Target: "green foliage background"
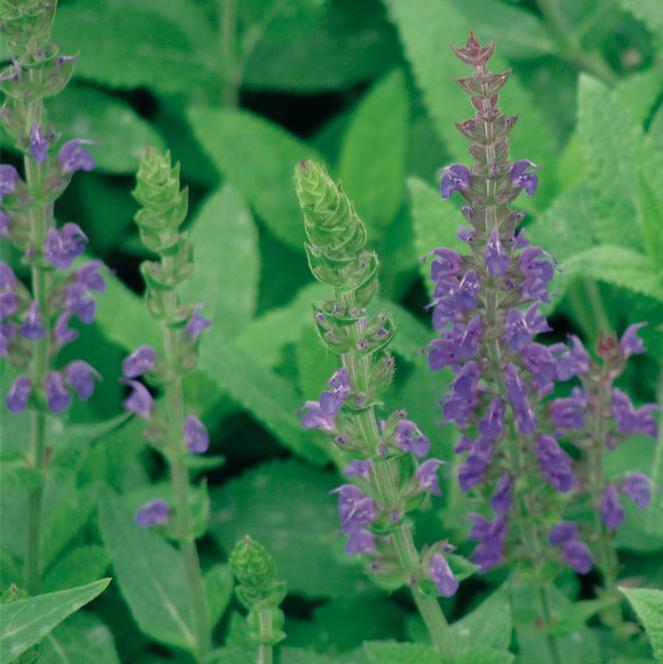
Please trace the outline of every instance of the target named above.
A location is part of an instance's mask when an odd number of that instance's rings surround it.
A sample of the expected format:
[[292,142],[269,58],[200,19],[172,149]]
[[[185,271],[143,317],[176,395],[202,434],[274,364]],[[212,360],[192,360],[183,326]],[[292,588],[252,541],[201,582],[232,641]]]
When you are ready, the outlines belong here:
[[[404,593],[387,596],[372,586],[343,551],[330,489],[340,482],[324,436],[301,430],[295,413],[306,398],[315,398],[335,366],[312,332],[311,303],[325,292],[310,280],[303,249],[303,226],[291,179],[293,166],[300,158],[322,158],[353,198],[382,260],[382,299],[400,327],[394,347],[400,367],[388,406],[405,407],[432,441],[435,454],[450,460],[455,431],[440,425],[436,404],[449,377],[430,374],[420,350],[432,336],[423,307],[429,298],[420,257],[437,245],[454,246],[461,217],[454,204],[438,200],[436,170],[453,160],[466,160],[465,141],[452,124],[469,116],[469,104],[453,79],[463,72],[447,45],[463,43],[469,30],[499,43],[494,65],[511,67],[514,75],[504,89],[503,109],[521,114],[513,136],[513,158],[530,158],[542,166],[540,195],[527,201],[529,236],[559,260],[550,313],[560,336],[573,331],[593,345],[601,328],[621,332],[629,323],[644,320],[648,355],[634,359],[623,384],[638,402],[656,400],[663,345],[663,8],[658,0],[151,0],[61,0],[54,37],[64,51],[80,54],[75,82],[47,106],[51,121],[65,137],[93,138],[97,171],[77,176],[56,211],[60,221],[76,220],[91,239],[90,251],[114,270],[109,289],[99,300],[98,319],[72,348],[105,376],[89,406],[75,405],[66,429],[54,419],[44,566],[45,591],[84,585],[107,574],[115,581],[91,606],[50,633],[38,662],[89,662],[94,662],[153,664],[185,660],[191,629],[179,561],[161,537],[131,528],[131,511],[148,498],[167,495],[165,472],[141,439],[141,424],[121,416],[120,361],[135,346],[156,341],[158,332],[142,303],[138,264],[145,256],[133,223],[132,178],[143,145],[169,146],[193,195],[188,227],[196,249],[196,267],[186,295],[204,302],[214,325],[204,338],[199,367],[186,383],[189,410],[201,416],[212,433],[211,459],[196,469],[208,478],[210,530],[199,544],[225,662],[243,662],[250,648],[231,596],[226,558],[235,540],[248,532],[268,546],[289,589],[281,662],[429,662],[430,652],[420,643],[398,649],[383,639],[418,640],[422,632]],[[663,443],[633,439],[613,453],[608,473],[641,470],[660,483],[651,509],[630,515],[619,537],[623,577],[648,588],[663,588]],[[511,662],[510,644],[523,662],[539,661],[538,634],[520,628],[514,637],[500,573],[466,582],[455,599],[443,601],[459,635],[473,624],[474,662]],[[32,478],[19,460],[27,446],[25,418],[2,414],[1,588],[20,576],[25,523],[25,488]],[[653,661],[643,640],[618,642],[590,619],[597,606],[570,614],[569,600],[592,598],[592,578],[582,584],[569,573],[559,581],[557,614],[566,620],[567,663]],[[424,540],[466,541],[470,506],[452,481],[418,530]],[[527,623],[527,599],[512,618]],[[13,376],[5,369],[0,378],[4,393]]]

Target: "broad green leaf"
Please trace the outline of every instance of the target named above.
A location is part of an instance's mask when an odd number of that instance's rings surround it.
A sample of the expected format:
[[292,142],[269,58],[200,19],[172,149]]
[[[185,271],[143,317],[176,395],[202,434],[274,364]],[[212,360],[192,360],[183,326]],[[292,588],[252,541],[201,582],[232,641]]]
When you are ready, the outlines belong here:
[[432,647],[423,644],[368,641],[364,643],[364,651],[368,658],[368,661],[372,664],[443,664],[444,661],[440,654]]
[[159,4],[145,2],[131,3],[125,2],[109,4],[103,0],[87,0],[83,2],[62,5],[54,25],[54,37],[65,53],[79,53],[78,75],[110,87],[127,88],[146,87],[167,93],[192,90],[197,86],[214,84],[216,78],[215,61],[210,51],[202,45],[212,43],[213,35],[212,30],[202,31],[203,22],[197,24],[197,34],[187,34],[186,25],[189,16],[199,12],[195,4],[188,3],[179,16],[168,16],[167,11],[161,11]]
[[232,597],[233,587],[233,576],[229,564],[216,564],[204,574],[204,582],[205,592],[210,620],[212,627],[219,621],[227,608]]
[[647,119],[663,88],[663,67],[655,66],[642,72],[636,72],[618,83],[615,89],[617,101],[631,112],[636,121],[641,124]]
[[663,47],[663,14],[661,11],[661,7],[657,0],[619,0],[619,4],[626,10],[633,14],[637,18],[642,21],[658,43],[660,47]]
[[302,328],[302,333],[295,349],[295,357],[297,368],[297,384],[302,395],[309,399],[317,400],[319,393],[326,388],[326,384],[330,377],[340,366],[340,360],[338,356],[327,349],[316,332],[312,326]]
[[653,649],[655,655],[659,661],[663,661],[663,590],[629,588],[621,587],[620,590],[625,594],[644,626]]
[[50,567],[46,573],[42,584],[45,591],[56,591],[89,583],[91,579],[97,578],[105,573],[110,561],[107,553],[104,547],[94,544],[86,544],[73,549],[62,554]]
[[[460,12],[454,0],[409,0],[405,2],[385,0],[391,18],[397,26],[406,56],[422,91],[427,108],[446,149],[454,160],[467,160],[467,141],[457,130],[454,123],[472,115],[468,97],[455,83],[455,77],[471,75],[469,68],[458,61],[448,48],[449,44],[458,45],[464,44],[473,25],[472,21]],[[552,165],[553,157],[552,139],[545,121],[528,93],[512,76],[502,90],[504,112],[519,114],[520,120],[510,135],[515,158],[527,158],[547,168]],[[505,64],[500,54],[498,45],[498,53],[491,62],[493,71],[503,69]],[[554,185],[551,178],[541,180],[542,195]]]
[[213,501],[211,520],[211,533],[228,552],[237,540],[247,534],[264,543],[273,555],[279,575],[287,582],[289,591],[311,597],[329,597],[350,596],[364,586],[360,568],[344,551],[343,538],[338,536],[338,519],[334,498],[327,493],[340,481],[335,474],[305,465],[295,460],[268,462],[226,482],[221,488],[212,491]]
[[133,515],[126,509],[118,496],[110,491],[104,494],[99,506],[99,520],[104,541],[109,553],[121,592],[141,630],[158,641],[173,646],[191,650],[196,647],[188,598],[188,587],[182,558],[176,550],[156,533],[144,528],[139,528],[135,525]]
[[82,611],[73,615],[65,622],[48,635],[43,643],[39,657],[38,664],[121,664],[116,650],[112,632],[96,615],[90,612]]
[[304,227],[292,180],[294,167],[301,159],[319,159],[314,150],[280,127],[254,114],[244,111],[197,107],[190,110],[189,117],[198,141],[220,171],[244,196],[278,239],[295,249],[303,251]]
[[658,269],[659,273],[663,274],[663,201],[658,193],[651,186],[643,173],[638,181],[640,209],[642,213],[642,233],[644,246],[649,257]]
[[475,644],[479,644],[501,650],[507,650],[510,644],[512,627],[510,606],[508,594],[503,590],[498,590],[491,595],[469,614],[453,624],[452,629],[455,641],[461,650],[471,651]]
[[344,138],[339,167],[339,176],[344,189],[354,204],[360,216],[366,223],[373,240],[382,232],[397,213],[402,203],[408,133],[409,102],[405,78],[402,71],[396,70],[373,87],[358,104]]
[[149,123],[144,120],[123,100],[91,87],[70,84],[62,93],[47,102],[47,106],[49,119],[63,136],[64,141],[75,137],[93,141],[89,149],[94,154],[97,170],[115,173],[133,173],[137,168],[140,156],[146,145],[163,146],[162,139]]
[[0,660],[10,662],[37,643],[66,618],[99,595],[110,584],[110,579],[102,579],[85,586],[57,592],[40,595],[26,599],[0,605]]
[[412,363],[422,363],[423,351],[430,341],[433,335],[432,329],[426,323],[419,320],[408,310],[396,303],[379,298],[377,302],[378,307],[387,310],[396,327],[396,334],[390,348],[403,358]]
[[585,276],[606,282],[663,301],[663,276],[651,260],[644,255],[627,247],[613,246],[607,244],[588,249],[576,254],[566,261],[565,265],[566,277]]
[[588,175],[589,198],[594,220],[593,224],[594,232],[601,241],[627,248],[639,248],[642,244],[639,212],[637,202],[637,187],[638,170],[635,166],[640,161],[644,148],[644,136],[641,128],[627,109],[620,105],[614,92],[595,79],[582,75],[579,81],[578,106],[578,134],[583,145]]
[[181,293],[184,301],[205,303],[204,313],[229,338],[234,337],[251,319],[255,311],[259,270],[259,260],[257,231],[250,212],[241,194],[230,185],[226,185],[206,199],[195,218],[190,237],[194,247],[194,269],[191,277],[182,284]]
[[[467,247],[457,236],[458,227],[463,224],[463,217],[456,207],[448,201],[442,201],[438,193],[434,188],[418,178],[410,177],[407,182],[414,233],[415,247],[418,257],[423,259],[432,249],[439,247],[446,247],[461,252]],[[420,265],[420,271],[429,296],[432,296],[433,284],[429,277],[430,262],[421,260]]]

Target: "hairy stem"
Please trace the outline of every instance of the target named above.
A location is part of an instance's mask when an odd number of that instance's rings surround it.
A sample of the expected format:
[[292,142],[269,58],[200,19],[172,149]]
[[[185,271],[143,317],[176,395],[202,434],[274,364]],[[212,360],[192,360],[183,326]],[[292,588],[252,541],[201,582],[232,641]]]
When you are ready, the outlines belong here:
[[[266,640],[271,636],[272,630],[272,615],[270,609],[260,611],[259,616],[260,633],[261,641]],[[260,642],[257,659],[257,664],[272,664],[273,660],[273,646]]]

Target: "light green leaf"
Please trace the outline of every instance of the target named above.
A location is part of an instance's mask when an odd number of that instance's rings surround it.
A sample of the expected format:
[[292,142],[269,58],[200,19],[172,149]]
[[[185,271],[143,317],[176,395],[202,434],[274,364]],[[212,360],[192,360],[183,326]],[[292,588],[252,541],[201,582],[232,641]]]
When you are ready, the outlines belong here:
[[408,117],[409,113],[408,92],[403,71],[397,70],[378,83],[365,95],[356,108],[344,138],[340,157],[339,172],[341,183],[373,236],[382,232],[395,216],[402,203],[408,135]]
[[156,533],[136,526],[132,514],[126,509],[117,495],[107,491],[100,502],[99,517],[101,530],[123,596],[127,602],[134,618],[142,631],[165,644],[190,650],[195,649],[195,637],[193,633],[186,578],[182,559],[175,549]]
[[663,47],[663,12],[661,12],[661,7],[658,0],[619,0],[619,4],[627,11],[631,13],[637,18],[642,21],[658,43],[659,47]]
[[617,100],[621,105],[628,109],[639,124],[644,123],[663,89],[663,67],[658,65],[641,72],[637,72],[622,80],[614,87]]
[[626,248],[639,248],[642,244],[639,213],[637,202],[637,170],[633,164],[638,164],[644,151],[644,136],[641,128],[630,113],[619,104],[614,93],[597,80],[583,74],[579,81],[578,106],[578,135],[583,145],[588,175],[587,181],[590,194],[590,203],[594,218],[593,229],[600,240]]
[[146,145],[163,146],[163,142],[159,134],[124,101],[94,88],[78,85],[70,85],[59,95],[47,101],[47,106],[49,119],[63,136],[63,140],[78,138],[94,141],[88,148],[94,154],[97,169],[114,173],[132,173],[136,170],[140,156]]
[[417,364],[422,363],[423,351],[430,341],[433,335],[432,328],[418,319],[408,310],[396,303],[379,298],[377,302],[379,308],[386,309],[396,326],[396,334],[392,343],[391,348],[394,352],[410,362]]
[[39,656],[38,664],[120,664],[120,660],[116,651],[112,632],[94,613],[82,611],[75,614],[46,637]]
[[193,244],[195,260],[193,275],[182,284],[181,293],[184,301],[205,303],[204,314],[230,338],[235,336],[253,317],[256,305],[259,271],[259,256],[257,231],[250,212],[241,194],[227,183],[205,201],[194,219],[190,238]]
[[606,282],[663,301],[663,277],[649,258],[638,252],[622,246],[612,246],[608,244],[594,247],[576,254],[565,262],[566,277],[585,276]]
[[401,643],[372,641],[366,641],[363,647],[368,660],[372,664],[443,664],[444,661],[439,653],[433,648],[427,645],[411,643]]
[[[457,130],[454,123],[464,119],[472,113],[468,97],[455,83],[455,78],[471,75],[471,70],[457,60],[448,48],[450,44],[463,45],[474,23],[457,9],[456,0],[409,0],[405,2],[385,0],[391,18],[397,26],[406,56],[412,68],[432,120],[452,160],[467,160],[467,141]],[[553,163],[553,148],[551,136],[544,119],[526,90],[513,75],[502,91],[504,112],[519,113],[520,119],[510,135],[515,157],[530,159],[547,168]],[[491,61],[493,71],[503,69],[505,64],[500,54],[498,45],[498,53]],[[550,175],[541,180],[542,194],[554,186]]]
[[107,553],[104,547],[94,544],[78,546],[65,553],[56,560],[47,571],[42,584],[45,591],[54,591],[85,584],[105,573],[110,561]]
[[310,467],[294,460],[269,462],[246,472],[241,476],[230,480],[217,490],[212,491],[211,533],[228,552],[237,540],[248,534],[265,544],[273,555],[279,576],[287,582],[289,592],[300,593],[308,597],[327,597],[350,596],[364,586],[361,577],[361,570],[344,551],[343,539],[338,536],[338,519],[334,497],[327,494],[338,482],[338,477],[333,473]]
[[93,583],[77,588],[37,596],[0,605],[0,660],[10,662],[37,643],[67,617],[99,595],[110,584],[110,579],[102,579]]
[[301,159],[319,159],[314,150],[280,127],[256,115],[243,111],[197,107],[190,110],[189,117],[199,143],[221,172],[246,198],[276,237],[292,248],[302,251],[305,237],[303,222],[292,180],[294,167]]
[[659,661],[663,661],[663,591],[651,589],[632,589],[621,587],[620,589],[630,602],[644,626],[652,646],[655,655]]
[[476,644],[487,646],[500,650],[507,650],[510,644],[512,627],[510,606],[508,594],[503,590],[498,590],[491,595],[469,614],[452,625],[452,631],[456,642],[461,650],[471,651]]
[[228,606],[232,597],[233,587],[233,577],[231,569],[228,564],[216,564],[205,573],[204,580],[205,593],[206,597],[211,626],[214,627],[221,618]]
[[650,185],[643,172],[638,181],[639,187],[639,202],[642,215],[642,235],[645,248],[649,257],[660,273],[663,273],[663,201],[660,196]]
[[211,51],[202,45],[213,43],[212,30],[203,30],[204,22],[200,20],[196,26],[197,34],[188,33],[186,25],[190,17],[202,11],[189,2],[177,18],[159,9],[160,5],[152,3],[109,3],[104,0],[87,0],[81,3],[66,4],[61,7],[54,25],[54,38],[65,53],[79,53],[78,75],[112,87],[124,88],[147,87],[166,93],[191,90],[202,85],[212,85],[217,81],[216,63]]
[[320,392],[324,389],[329,378],[340,367],[340,360],[338,356],[330,351],[321,341],[319,336],[312,326],[302,327],[301,335],[295,349],[295,359],[297,367],[297,384],[302,395],[309,399],[317,399]]

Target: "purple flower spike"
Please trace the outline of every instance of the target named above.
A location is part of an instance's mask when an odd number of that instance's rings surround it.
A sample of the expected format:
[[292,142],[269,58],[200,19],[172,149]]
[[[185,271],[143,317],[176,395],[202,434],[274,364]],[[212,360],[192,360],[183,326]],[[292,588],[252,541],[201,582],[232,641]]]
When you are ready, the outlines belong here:
[[48,407],[53,412],[60,412],[69,407],[71,400],[69,393],[65,387],[61,376],[59,372],[52,371],[47,374],[45,381],[45,391]]
[[2,201],[3,197],[11,194],[15,191],[19,178],[18,173],[13,166],[6,164],[0,164],[0,201]]
[[18,413],[23,412],[26,408],[31,391],[31,386],[30,379],[26,376],[18,376],[14,381],[5,399],[5,404],[8,410],[14,413]]
[[578,540],[572,539],[563,543],[562,548],[562,552],[565,562],[573,569],[580,574],[587,574],[591,569],[593,561],[592,555],[586,544]]
[[343,472],[347,477],[356,476],[366,480],[369,478],[372,467],[372,464],[370,460],[352,460],[345,468]]
[[123,360],[122,365],[122,373],[125,378],[136,378],[143,375],[154,368],[157,359],[155,350],[150,345],[144,345],[137,349]]
[[33,301],[30,306],[21,326],[19,330],[20,334],[25,338],[32,341],[37,341],[41,339],[45,336],[45,330],[42,323],[37,303]]
[[30,134],[30,140],[29,149],[32,156],[37,163],[42,163],[47,159],[48,153],[48,141],[41,131],[37,124],[33,124]]
[[470,170],[462,164],[454,163],[443,169],[443,176],[440,185],[440,193],[442,198],[448,199],[454,191],[463,191],[469,188],[472,176]]
[[77,224],[69,222],[65,224],[59,233],[54,227],[49,230],[44,241],[44,259],[57,268],[62,269],[68,269],[71,265],[74,259],[78,257],[84,251],[88,241],[87,237]]
[[136,513],[135,520],[136,525],[140,527],[150,527],[164,524],[168,520],[170,513],[170,507],[163,499],[155,499],[146,503],[139,508]]
[[351,555],[366,553],[371,553],[375,551],[375,536],[370,531],[363,529],[359,529],[359,530],[351,534],[346,544],[346,552]]
[[445,557],[439,553],[435,553],[431,558],[429,569],[429,576],[434,583],[439,593],[442,597],[450,597],[454,595],[460,585],[454,576]]
[[500,238],[498,229],[493,229],[489,236],[484,256],[488,272],[494,277],[503,275],[506,271],[509,265],[509,257],[504,250]]
[[512,481],[510,476],[506,473],[504,473],[499,480],[496,488],[490,499],[490,503],[493,510],[496,514],[501,515],[508,513],[511,506],[512,498],[511,500]]
[[200,420],[197,416],[190,415],[185,418],[184,429],[184,437],[188,450],[195,454],[202,454],[206,452],[209,446],[209,435],[207,430]]
[[609,485],[604,490],[601,505],[601,516],[606,526],[611,529],[615,529],[622,525],[625,518],[625,513],[619,501],[618,493],[615,486]]
[[623,480],[621,484],[621,489],[624,494],[631,498],[638,508],[643,509],[647,507],[651,501],[650,480],[644,475],[640,473],[634,472],[628,474]]
[[70,363],[64,371],[66,383],[75,391],[81,400],[86,401],[93,394],[95,387],[95,380],[100,380],[101,376],[91,365],[81,360],[77,360]]
[[542,435],[537,438],[535,447],[535,451],[539,464],[540,469],[545,478],[552,487],[563,493],[568,492],[577,480],[572,470],[571,459],[552,436]]
[[554,546],[558,546],[568,541],[576,538],[578,533],[578,527],[576,523],[566,521],[559,523],[552,528],[549,535],[549,543]]
[[154,404],[154,400],[145,386],[141,383],[137,381],[132,380],[128,383],[131,388],[132,392],[123,403],[124,408],[128,411],[136,414],[145,419],[149,419]]
[[535,171],[541,167],[529,160],[518,160],[513,165],[510,172],[510,178],[513,186],[517,189],[524,189],[529,196],[532,196],[536,193],[538,185],[538,176]]
[[439,481],[437,473],[438,469],[443,463],[440,459],[431,458],[422,463],[415,472],[415,477],[419,486],[422,491],[428,491],[433,495],[438,496],[442,495],[439,485]]
[[200,313],[203,307],[199,305],[194,308],[193,312],[186,325],[184,330],[189,337],[194,341],[196,340],[201,333],[211,325],[211,321],[201,316]]
[[619,345],[624,358],[628,358],[631,354],[641,354],[645,352],[643,341],[637,336],[637,331],[648,324],[642,323],[632,324],[625,330],[619,342]]
[[414,422],[403,419],[398,422],[395,433],[395,441],[399,448],[406,452],[409,452],[420,458],[426,456],[430,450],[430,445],[429,441],[422,433]]
[[618,389],[614,389],[612,395],[612,411],[618,430],[625,435],[633,435],[635,434],[646,435],[656,438],[658,434],[658,425],[653,415],[658,409],[657,405],[646,405],[635,410],[629,397],[625,393]]
[[64,173],[72,173],[79,170],[88,171],[93,170],[95,163],[91,154],[82,146],[85,142],[79,139],[72,139],[64,144],[59,151],[57,159]]

